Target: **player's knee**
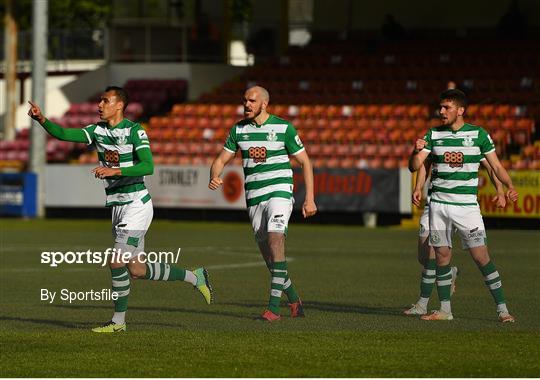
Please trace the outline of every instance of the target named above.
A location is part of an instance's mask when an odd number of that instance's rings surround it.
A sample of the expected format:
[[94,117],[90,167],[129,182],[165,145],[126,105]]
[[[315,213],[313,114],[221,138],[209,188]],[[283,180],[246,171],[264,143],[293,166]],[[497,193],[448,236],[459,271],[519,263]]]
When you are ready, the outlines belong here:
[[478,247],[470,248],[470,252],[473,259],[478,266],[484,266],[489,263],[490,259],[486,246],[482,246]]
[[268,234],[268,244],[271,249],[279,248],[280,247],[284,246],[285,236],[283,233],[272,232]]
[[139,266],[135,266],[130,265],[128,268],[130,275],[132,279],[142,279],[146,277],[146,267]]

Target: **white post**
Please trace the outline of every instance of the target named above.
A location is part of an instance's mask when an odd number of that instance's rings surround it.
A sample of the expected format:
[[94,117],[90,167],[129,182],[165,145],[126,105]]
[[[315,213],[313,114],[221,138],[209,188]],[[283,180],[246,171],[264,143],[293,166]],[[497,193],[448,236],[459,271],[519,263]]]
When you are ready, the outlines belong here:
[[[45,104],[48,47],[47,43],[48,31],[48,0],[33,0],[33,7],[32,59],[33,63],[32,70],[32,99],[41,107],[43,114],[46,115]],[[46,136],[44,130],[36,121],[32,121],[31,134],[30,167],[30,171],[37,174],[37,217],[45,217],[45,212],[44,202],[45,196],[45,183],[46,147]]]

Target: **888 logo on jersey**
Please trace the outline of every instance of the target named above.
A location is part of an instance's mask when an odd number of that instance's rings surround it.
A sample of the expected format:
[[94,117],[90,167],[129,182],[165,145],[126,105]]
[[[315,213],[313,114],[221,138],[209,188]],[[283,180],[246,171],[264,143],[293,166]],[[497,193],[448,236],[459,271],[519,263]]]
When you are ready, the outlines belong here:
[[444,163],[449,164],[450,168],[459,167],[463,167],[464,159],[464,155],[463,153],[458,151],[459,152],[445,152],[444,155]]
[[111,167],[119,167],[120,163],[120,155],[118,151],[116,150],[105,150],[104,153],[104,159],[106,163],[106,166]]
[[248,150],[249,159],[250,157],[255,163],[259,163],[266,162],[267,155],[267,151],[266,147],[250,147]]

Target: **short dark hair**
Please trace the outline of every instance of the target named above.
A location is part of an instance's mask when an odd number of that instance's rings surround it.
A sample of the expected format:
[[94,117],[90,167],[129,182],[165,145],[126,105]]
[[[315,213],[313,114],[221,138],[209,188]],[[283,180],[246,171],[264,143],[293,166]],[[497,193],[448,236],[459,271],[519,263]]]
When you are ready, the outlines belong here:
[[458,89],[450,89],[443,91],[440,95],[440,99],[441,101],[445,100],[449,100],[455,102],[459,107],[463,107],[466,108],[467,104],[467,98],[466,94],[462,91]]
[[116,96],[124,103],[124,107],[123,110],[125,111],[126,108],[129,102],[129,98],[127,92],[122,87],[114,86],[108,86],[105,90],[105,92],[114,91]]

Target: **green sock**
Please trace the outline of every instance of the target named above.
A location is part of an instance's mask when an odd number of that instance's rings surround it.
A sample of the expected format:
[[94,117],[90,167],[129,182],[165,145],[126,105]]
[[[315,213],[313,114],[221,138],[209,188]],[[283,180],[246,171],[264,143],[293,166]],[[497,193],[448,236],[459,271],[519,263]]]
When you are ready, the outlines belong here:
[[179,280],[183,281],[186,277],[186,270],[178,267],[167,264],[159,263],[146,263],[146,272],[145,279],[153,280],[158,281],[175,281]]
[[420,288],[420,297],[425,298],[430,298],[434,285],[436,277],[436,259],[428,259],[427,263],[426,263],[422,272]]
[[506,303],[499,273],[496,269],[494,263],[490,261],[484,266],[479,268],[482,273],[484,277],[484,281],[492,295],[494,300],[497,305]]
[[289,303],[293,303],[297,302],[301,299],[300,298],[296,291],[294,286],[291,281],[288,275],[286,276],[283,288],[283,290],[286,295],[288,299]]
[[450,265],[443,266],[436,266],[437,291],[441,305],[440,310],[446,313],[451,313],[451,306],[450,302],[451,296],[451,292],[452,274]]
[[118,295],[118,299],[114,301],[115,308],[115,312],[125,312],[127,309],[128,300],[128,296],[130,292],[130,278],[128,270],[125,266],[120,268],[111,268],[112,284],[112,291]]
[[287,276],[287,265],[286,260],[282,262],[274,262],[271,266],[271,289],[269,302],[268,309],[274,313],[279,315],[279,310],[281,297],[285,280]]
[[[283,287],[283,291],[286,295],[288,299],[289,303],[293,303],[297,302],[301,299],[300,298],[287,273]],[[266,262],[267,267],[269,270],[272,275],[272,273],[271,264],[270,264]]]

